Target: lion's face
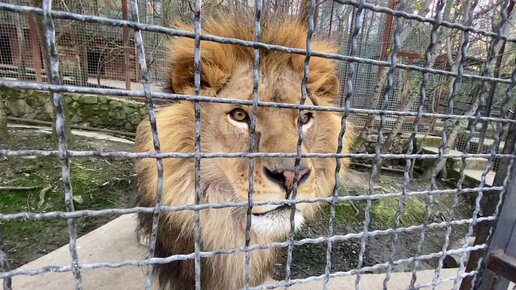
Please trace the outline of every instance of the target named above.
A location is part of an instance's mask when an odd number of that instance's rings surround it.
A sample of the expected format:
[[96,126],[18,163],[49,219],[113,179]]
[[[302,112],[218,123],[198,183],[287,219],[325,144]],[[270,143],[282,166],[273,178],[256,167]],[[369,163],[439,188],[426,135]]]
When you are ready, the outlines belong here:
[[[217,157],[200,159],[200,174],[201,204],[215,204],[248,201],[249,178],[254,179],[253,202],[291,199],[294,185],[296,158],[254,158],[254,171],[249,173],[249,157],[223,158]],[[330,112],[305,110],[303,119],[298,110],[259,106],[256,112],[255,135],[256,153],[296,153],[298,144],[298,122],[302,123],[303,140],[300,153],[336,153],[341,124],[340,114]],[[253,99],[253,74],[254,52],[252,48],[202,40],[200,66],[201,96],[249,100]],[[201,131],[200,140],[201,151],[205,153],[244,153],[250,150],[250,123],[253,107],[212,102],[200,102]],[[258,69],[260,74],[258,88],[259,101],[281,103],[300,104],[305,56],[261,49]],[[205,207],[200,212],[202,250],[230,249],[242,246],[246,236],[247,207]],[[194,153],[196,148],[194,104],[190,101],[180,101],[156,111],[156,124],[159,135],[161,152]],[[163,163],[163,189],[161,201],[163,205],[173,206],[194,205],[196,198],[195,162],[193,158],[164,158]],[[162,212],[156,249],[161,256],[193,253],[195,216],[193,210]],[[329,197],[335,184],[336,158],[302,158],[299,165],[299,179],[296,200]],[[279,205],[257,205],[252,208],[251,244],[264,244],[284,239],[290,230],[291,207]],[[332,106],[340,91],[335,61],[311,55],[305,105]],[[170,63],[169,90],[175,94],[194,95],[194,41],[189,38],[179,37],[171,39],[169,50]],[[245,286],[243,252],[229,255],[218,255],[206,259],[208,274],[203,273],[202,286],[212,289],[239,289]],[[260,38],[261,42],[306,50],[307,28],[298,21],[275,19],[262,22]],[[202,23],[203,34],[247,40],[255,40],[254,21],[234,15],[220,19],[208,19]],[[138,206],[155,206],[159,180],[155,160],[151,158],[136,159],[136,170],[138,177]],[[274,258],[272,248],[253,252],[251,260],[252,286],[256,286],[263,282]],[[193,286],[193,263],[181,263],[173,266],[157,266],[160,276],[173,280],[179,277]],[[136,129],[135,152],[154,152],[153,135],[149,121],[145,119]],[[294,223],[297,228],[316,211],[318,202],[296,203]],[[337,49],[332,43],[313,38],[312,51],[336,53]],[[147,235],[151,233],[153,218],[151,214],[140,214],[140,227]],[[342,152],[348,152],[352,140],[349,126],[343,140]],[[180,24],[177,28],[191,31],[192,25]],[[347,159],[342,159],[342,168],[346,168]]]
[[[202,103],[202,141],[201,151],[206,152],[248,152],[250,145],[250,121],[253,107],[232,104]],[[268,107],[257,107],[255,139],[256,152],[277,153],[296,153],[298,138],[297,124],[300,110]],[[255,158],[253,177],[254,181],[253,201],[266,201],[287,199],[292,194],[295,172],[295,158]],[[302,125],[303,140],[301,148],[303,153],[335,153],[337,149],[337,140],[340,127],[339,123],[340,119],[336,114],[330,112],[310,111],[305,110]],[[247,201],[249,186],[249,158],[217,158],[202,160],[202,174],[213,176],[217,172],[216,179],[225,181],[233,193],[228,193],[227,198],[237,202]],[[296,199],[303,199],[327,196],[334,183],[335,161],[331,159],[302,158],[299,167],[299,179]],[[300,104],[301,76],[291,71],[284,71],[279,75],[262,73],[258,89],[260,101]],[[290,207],[278,205],[263,205],[252,207],[252,229],[262,234],[276,234],[288,232],[290,228]],[[225,87],[217,93],[218,97],[252,100],[252,93],[253,76],[250,66],[238,66],[234,74]],[[314,207],[314,203],[301,203],[296,205],[295,223],[298,228],[303,222],[305,217],[311,216]],[[304,104],[313,105],[315,99],[309,97]]]
[[[204,203],[243,202],[248,201],[249,179],[251,173],[254,180],[253,201],[260,202],[288,199],[292,195],[295,176],[295,158],[254,158],[254,172],[249,173],[249,157],[233,158],[202,158],[201,163],[201,183]],[[253,100],[253,49],[206,41],[201,43],[201,95],[216,98]],[[249,106],[211,102],[201,102],[201,151],[208,153],[233,153],[250,152],[250,121],[253,107]],[[262,50],[260,55],[258,96],[259,101],[296,104],[300,103],[305,56]],[[297,153],[299,110],[258,106],[256,114],[256,125],[255,136],[256,152],[271,153]],[[161,110],[156,116],[162,151],[191,153],[195,150],[193,102],[182,101]],[[301,120],[303,139],[300,153],[336,153],[341,123],[340,115],[332,112],[314,111],[305,110]],[[330,196],[334,186],[336,162],[334,158],[302,158],[299,167],[299,179],[296,199],[306,199]],[[335,63],[331,60],[312,56],[309,65],[306,105],[331,106],[340,92]],[[163,203],[170,205],[193,204],[193,160],[172,159],[164,160],[165,176]],[[170,90],[178,94],[193,95],[195,90],[193,81],[194,45],[192,38],[177,38],[170,43]],[[259,205],[252,208],[252,223],[254,232],[272,239],[284,236],[290,229],[290,207],[278,205]],[[272,22],[264,26],[261,37],[263,42],[305,49],[306,29],[295,22]],[[208,34],[245,39],[254,37],[254,27],[243,26],[237,22],[209,21],[203,25],[203,31]],[[136,150],[141,151],[153,150],[150,126],[144,122],[137,131]],[[142,185],[149,198],[154,196],[156,178],[151,161],[143,161],[136,166],[139,172],[146,170],[153,180]],[[294,223],[298,226],[314,213],[317,203],[297,203]],[[236,222],[240,233],[245,224],[246,207],[231,208],[231,219]],[[312,46],[313,51],[336,52],[335,47],[327,42],[314,40]],[[345,153],[351,140],[348,128],[343,149]],[[184,215],[184,225],[189,224],[188,215]]]

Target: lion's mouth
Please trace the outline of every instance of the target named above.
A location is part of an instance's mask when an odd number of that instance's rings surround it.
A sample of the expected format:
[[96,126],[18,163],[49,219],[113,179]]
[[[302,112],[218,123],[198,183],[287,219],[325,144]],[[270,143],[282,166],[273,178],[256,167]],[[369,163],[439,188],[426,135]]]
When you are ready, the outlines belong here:
[[292,221],[291,216],[291,212],[292,206],[288,205],[281,205],[264,212],[256,213],[252,213],[252,219],[251,226],[254,232],[260,235],[266,236],[277,237],[284,235],[290,232],[292,225],[298,230],[304,222],[303,214],[297,207]]
[[[270,214],[274,214],[288,210],[290,210],[292,206],[285,204],[283,205],[282,205],[267,211],[258,213],[251,213],[255,216],[264,216]],[[298,212],[299,212],[299,210],[295,210]]]

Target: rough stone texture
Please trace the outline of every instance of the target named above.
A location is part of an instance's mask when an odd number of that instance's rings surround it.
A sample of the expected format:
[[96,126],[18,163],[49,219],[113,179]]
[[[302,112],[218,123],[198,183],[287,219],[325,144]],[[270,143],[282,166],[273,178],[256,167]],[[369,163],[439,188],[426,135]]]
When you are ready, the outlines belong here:
[[[76,125],[130,132],[135,132],[137,125],[146,115],[146,108],[144,103],[137,102],[109,96],[82,95],[74,94],[64,94],[64,101],[67,105],[70,115],[71,124]],[[48,121],[52,121],[53,110],[49,93],[42,91],[34,91],[0,88],[0,99],[5,105],[7,116],[35,120]]]

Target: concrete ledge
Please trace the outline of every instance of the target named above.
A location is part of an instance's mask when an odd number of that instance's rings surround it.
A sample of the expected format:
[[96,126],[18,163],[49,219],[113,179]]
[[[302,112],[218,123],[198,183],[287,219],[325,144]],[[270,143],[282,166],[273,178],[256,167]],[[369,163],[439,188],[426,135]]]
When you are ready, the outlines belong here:
[[[139,245],[134,231],[136,223],[135,214],[122,216],[87,234],[77,240],[77,249],[80,263],[115,262],[131,259],[145,259],[147,255],[147,248]],[[144,289],[146,267],[129,266],[115,269],[104,268],[92,270],[81,270],[83,289],[128,289]],[[74,278],[71,272],[63,273],[49,273],[33,276],[15,276],[12,280],[14,289],[38,289],[42,290],[61,289],[74,289]],[[48,266],[70,266],[71,260],[68,244],[38,259],[26,264],[19,268],[28,269],[36,269]]]
[[416,134],[415,138],[416,140],[416,144],[418,148],[423,147],[437,147],[437,148],[441,145],[442,141],[442,138],[438,136],[429,135],[421,134]]
[[[465,165],[465,169],[476,170],[483,170],[487,167],[488,163],[488,159],[480,157],[470,157],[466,159]],[[459,170],[462,166],[462,159],[460,158],[453,158],[453,165],[452,165],[454,170]]]
[[[139,245],[134,232],[135,222],[135,214],[122,216],[78,239],[77,246],[80,263],[108,262],[117,262],[129,259],[144,259],[147,255],[147,248]],[[81,271],[84,290],[93,289],[97,290],[110,289],[138,290],[144,289],[146,268],[144,267],[129,266],[115,269],[105,268]],[[34,289],[43,290],[66,289],[74,289],[74,280],[71,272],[64,273],[49,273],[33,276],[13,276],[13,289]],[[71,262],[68,246],[66,245],[44,256],[21,267],[25,269],[37,269],[47,266],[67,266]],[[367,274],[361,276],[361,288],[366,290],[383,289],[383,281],[386,274]],[[387,289],[407,289],[411,279],[411,273],[393,273]],[[350,276],[332,279],[329,283],[329,289],[355,289],[355,276]],[[432,281],[435,271],[430,270],[417,272],[417,285],[425,284]],[[322,289],[322,281],[313,281],[305,284],[293,285],[290,289],[304,290],[313,289]],[[456,275],[458,269],[443,269],[441,278],[445,279]],[[453,280],[439,285],[436,289],[451,289],[453,285]],[[275,280],[269,280],[264,284],[277,284]]]

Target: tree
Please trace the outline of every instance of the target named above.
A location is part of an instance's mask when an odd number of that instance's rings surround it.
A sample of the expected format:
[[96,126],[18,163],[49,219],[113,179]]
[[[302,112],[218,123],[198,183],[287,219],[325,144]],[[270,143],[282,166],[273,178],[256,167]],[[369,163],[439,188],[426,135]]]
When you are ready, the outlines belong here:
[[9,137],[7,123],[7,119],[3,98],[0,98],[0,142],[6,141]]
[[[385,91],[387,84],[386,82],[388,70],[383,66],[379,68],[377,76],[377,81],[374,89],[370,108],[378,108],[382,96]],[[376,118],[376,114],[368,114],[366,122],[354,144],[354,148],[362,148],[368,136],[374,134],[374,122]],[[426,25],[419,22],[408,22],[408,25],[415,25],[415,27],[404,27],[400,34],[400,44],[402,48],[405,45],[407,40],[409,40],[417,33],[421,33],[419,28]],[[400,115],[396,122],[397,125],[393,127],[388,138],[386,140],[386,145],[379,144],[382,146],[382,152],[391,146],[392,142],[401,129],[405,117]],[[412,8],[418,8],[416,14],[424,16],[428,13],[433,0],[417,1],[412,5],[414,6],[418,5],[418,7],[405,7],[405,10]],[[404,91],[410,94],[407,103],[403,106],[408,110],[414,104],[418,94],[412,94],[412,89]],[[372,21],[371,22],[367,34],[369,34],[372,27]],[[409,73],[406,78],[412,79]],[[393,33],[390,31],[384,31],[384,33]],[[406,84],[410,82],[409,80],[405,80]],[[371,21],[374,17],[375,15],[371,16]],[[387,45],[390,43],[386,43],[383,45]],[[410,89],[407,85],[406,89]],[[338,3],[341,0],[337,0]],[[367,40],[370,37],[366,37]],[[386,51],[390,49],[388,47]]]
[[[36,30],[38,37],[42,54],[43,61],[48,82],[50,82],[51,77],[50,62],[50,54],[49,49],[47,45],[47,40],[45,30],[45,24],[42,16],[34,15],[33,14],[36,26]],[[62,99],[62,104],[64,111],[64,123],[65,135],[68,140],[70,140],[71,134],[71,130],[68,111],[65,103]],[[54,119],[53,126],[53,135],[56,141],[57,139],[57,134]],[[42,5],[42,0],[34,0],[34,4],[38,6]],[[53,118],[55,119],[57,113],[55,108],[53,105]],[[63,79],[60,76],[59,79]]]
[[[488,82],[476,83],[470,97],[473,98],[470,108],[467,112],[463,113],[463,115],[472,116],[478,114],[478,110],[480,109],[481,99],[489,90]],[[448,138],[443,146],[444,154],[446,154],[454,147],[458,133],[466,128],[468,121],[463,119],[454,122],[449,130]],[[492,60],[498,55],[503,44],[503,40],[496,43],[494,41],[491,43],[493,55],[491,55],[485,64],[482,75],[487,76],[493,76],[494,72],[494,64]],[[441,160],[436,160],[432,166],[428,167],[422,175],[420,179],[429,179],[438,174],[442,171],[446,163],[446,159],[445,158]],[[515,17],[514,9],[512,10],[508,16],[508,20],[505,22],[501,22],[498,24],[498,28],[503,35],[508,35]],[[452,68],[452,72],[457,72],[460,64],[460,46],[458,46],[457,53],[458,56]],[[467,15],[467,11],[470,9],[471,1],[467,1],[463,6],[464,16]],[[448,98],[453,98],[453,82],[450,81]],[[450,41],[448,41],[448,51],[451,51],[450,45]],[[462,30],[461,39],[462,41],[465,36]],[[468,23],[469,19],[465,16],[465,20],[464,23]]]

